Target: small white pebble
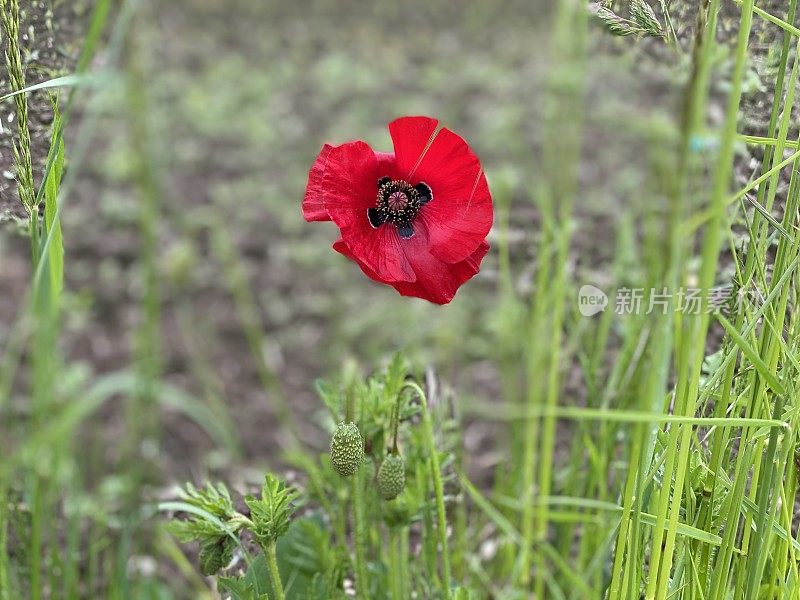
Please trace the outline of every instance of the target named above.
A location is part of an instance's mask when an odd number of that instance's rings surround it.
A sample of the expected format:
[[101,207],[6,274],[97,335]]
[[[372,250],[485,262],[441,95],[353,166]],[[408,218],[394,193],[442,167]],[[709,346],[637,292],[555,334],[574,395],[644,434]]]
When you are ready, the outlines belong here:
[[488,539],[481,544],[480,549],[480,555],[483,560],[491,560],[496,555],[497,549],[497,542],[493,539]]
[[157,561],[152,556],[141,555],[130,557],[127,566],[128,573],[132,575],[140,575],[144,577],[151,577],[155,575],[157,571],[158,565]]

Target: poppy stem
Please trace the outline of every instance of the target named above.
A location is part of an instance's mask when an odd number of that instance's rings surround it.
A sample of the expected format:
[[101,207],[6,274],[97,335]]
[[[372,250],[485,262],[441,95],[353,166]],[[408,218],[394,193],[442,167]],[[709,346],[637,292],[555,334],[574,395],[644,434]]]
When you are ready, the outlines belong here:
[[404,600],[408,597],[405,593],[404,586],[404,582],[409,580],[407,572],[404,565],[404,557],[407,556],[404,542],[407,537],[407,527],[394,525],[389,528],[390,574],[390,578],[391,600]]
[[345,408],[344,423],[354,423],[355,421],[356,396],[352,385],[348,385],[345,391]]
[[396,399],[396,402],[393,408],[391,423],[392,439],[391,454],[398,454],[398,439],[400,415],[400,407],[402,399],[402,392],[398,392]]
[[285,595],[278,567],[277,559],[276,545],[274,541],[267,544],[266,551],[266,557],[275,596],[277,600],[285,600]]
[[446,517],[443,488],[439,458],[435,443],[432,423],[425,393],[417,383],[408,380],[404,385],[403,389],[408,388],[416,392],[421,401],[424,436],[426,441],[430,464],[430,469],[433,481],[436,503],[438,522],[437,526],[439,535],[440,554],[442,561],[444,596],[445,600],[450,600],[451,596],[450,590],[451,578],[447,539]]
[[355,557],[355,581],[356,597],[360,600],[368,600],[369,596],[369,584],[367,576],[365,557],[365,547],[364,543],[365,537],[363,517],[363,501],[361,479],[361,474],[362,471],[361,466],[352,477],[352,504],[354,535]]

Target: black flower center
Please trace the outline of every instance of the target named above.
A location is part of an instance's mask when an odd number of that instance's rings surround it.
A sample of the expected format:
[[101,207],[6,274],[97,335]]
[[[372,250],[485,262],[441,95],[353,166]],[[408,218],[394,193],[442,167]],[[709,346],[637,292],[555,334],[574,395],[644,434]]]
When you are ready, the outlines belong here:
[[395,226],[400,236],[407,239],[414,235],[413,221],[422,207],[433,199],[432,189],[424,181],[413,186],[405,180],[393,180],[385,175],[378,182],[377,205],[366,212],[371,225],[376,228],[388,223]]

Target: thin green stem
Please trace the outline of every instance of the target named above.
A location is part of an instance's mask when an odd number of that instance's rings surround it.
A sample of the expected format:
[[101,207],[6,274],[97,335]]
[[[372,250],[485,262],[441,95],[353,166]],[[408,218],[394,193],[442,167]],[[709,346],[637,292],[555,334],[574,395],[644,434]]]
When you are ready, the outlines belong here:
[[406,600],[403,588],[403,582],[406,576],[403,569],[402,552],[402,527],[396,526],[391,526],[389,530],[390,561],[389,570],[391,593],[392,600]]
[[451,596],[451,575],[448,549],[446,517],[443,486],[440,463],[436,445],[432,422],[428,406],[426,394],[418,384],[409,381],[404,384],[404,388],[409,388],[416,392],[420,400],[422,411],[422,420],[426,442],[435,494],[438,523],[437,527],[439,536],[440,554],[442,564],[443,578],[442,582],[445,600],[449,600]]
[[411,572],[409,562],[411,554],[409,544],[409,526],[403,526],[400,531],[399,537],[400,573],[403,596],[404,598],[408,597],[408,590],[411,585]]
[[[140,206],[138,226],[143,292],[140,302],[142,320],[135,336],[133,349],[137,366],[137,387],[127,406],[127,453],[131,463],[131,471],[137,490],[146,482],[147,474],[152,471],[140,455],[140,449],[146,440],[155,446],[158,435],[157,385],[161,375],[161,342],[160,338],[161,300],[158,271],[158,235],[161,207],[161,193],[157,175],[158,169],[153,159],[149,106],[150,100],[146,93],[146,68],[144,52],[139,37],[143,17],[134,20],[128,43],[128,57],[127,98],[129,105],[129,141],[133,158],[133,182],[136,187]],[[129,499],[132,512],[140,499],[134,493]]]
[[0,492],[0,600],[11,600],[11,593],[8,565],[9,558],[8,551],[8,518],[9,514],[7,492],[4,485]]
[[394,455],[398,453],[398,445],[399,425],[402,394],[398,392],[395,404],[393,408],[391,419],[391,428],[392,442],[391,451]]
[[356,595],[359,600],[369,600],[369,583],[366,566],[366,546],[365,548],[366,533],[364,523],[364,506],[362,486],[362,468],[360,466],[351,479],[352,503],[355,555],[355,579]]
[[267,545],[265,553],[270,574],[273,588],[275,594],[276,600],[285,600],[285,595],[281,578],[277,562],[276,542],[272,542]]
[[[425,502],[422,507],[422,523],[423,527],[422,544],[422,552],[424,559],[428,584],[434,586],[441,583],[439,576],[437,567],[436,536],[434,532],[434,526],[429,503]],[[419,489],[427,489],[428,472],[430,471],[430,462],[422,464],[416,472],[416,484]]]

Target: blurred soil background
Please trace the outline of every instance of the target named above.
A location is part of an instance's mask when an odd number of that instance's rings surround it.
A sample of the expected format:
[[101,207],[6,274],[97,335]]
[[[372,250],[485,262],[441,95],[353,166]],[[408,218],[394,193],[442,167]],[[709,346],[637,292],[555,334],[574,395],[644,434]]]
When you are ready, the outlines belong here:
[[[141,134],[150,148],[148,168],[159,199],[158,262],[163,344],[156,349],[167,383],[203,401],[219,423],[230,423],[234,437],[222,447],[203,426],[182,412],[164,409],[157,460],[164,481],[201,480],[234,464],[251,466],[257,481],[264,465],[280,463],[278,407],[285,400],[300,423],[303,442],[323,449],[329,438],[318,426],[315,379],[338,373],[344,359],[353,358],[365,371],[376,367],[396,350],[405,349],[419,365],[433,367],[463,407],[501,395],[497,361],[522,360],[512,335],[503,335],[504,316],[520,306],[497,302],[497,285],[512,285],[523,300],[530,292],[537,227],[535,158],[541,150],[541,92],[547,70],[548,9],[545,2],[398,3],[175,0],[141,3],[122,59],[136,62],[144,84],[146,132],[137,131],[129,119],[130,99],[123,84],[102,105],[89,154],[78,170],[62,216],[67,262],[63,352],[75,382],[132,368],[135,330],[141,321],[140,194],[130,140]],[[299,212],[308,169],[323,143],[363,139],[382,151],[391,149],[386,123],[407,113],[432,115],[465,137],[483,160],[501,219],[509,206],[511,281],[500,281],[497,250],[490,253],[479,274],[444,308],[405,298],[364,278],[357,267],[329,248],[337,235],[333,224],[307,225]],[[572,256],[573,281],[604,286],[620,279],[608,271],[615,253],[636,247],[618,241],[642,236],[631,225],[648,188],[643,176],[653,140],[674,141],[678,93],[687,78],[688,58],[655,39],[615,38],[593,23],[585,147]],[[0,346],[4,345],[20,312],[29,277],[29,245],[15,219],[21,215],[13,179],[13,103],[0,103]],[[81,48],[91,1],[23,2],[28,84],[71,72]],[[775,27],[758,29],[753,37],[754,57],[745,88],[748,118],[739,131],[763,135],[772,97],[760,81],[774,76]],[[84,429],[86,452],[98,455],[97,478],[113,470],[117,445],[126,427],[124,411],[112,404]],[[469,419],[464,438],[476,475],[503,459],[505,448],[489,423]],[[46,93],[31,94],[31,124],[40,182],[53,115]],[[696,3],[680,3],[671,16],[685,50],[693,34]],[[724,51],[717,57],[713,93],[723,100],[732,56]],[[565,392],[577,403],[586,392],[576,371]],[[741,145],[738,178],[745,182],[751,174],[746,146]],[[627,278],[647,268],[646,259],[630,252]],[[73,142],[85,107],[80,103],[67,137]],[[739,10],[726,2],[722,25]],[[781,14],[780,0],[760,4]],[[0,72],[0,93],[9,89],[4,70]],[[710,122],[719,122],[723,110],[716,108]],[[707,140],[712,161],[714,131]]]

